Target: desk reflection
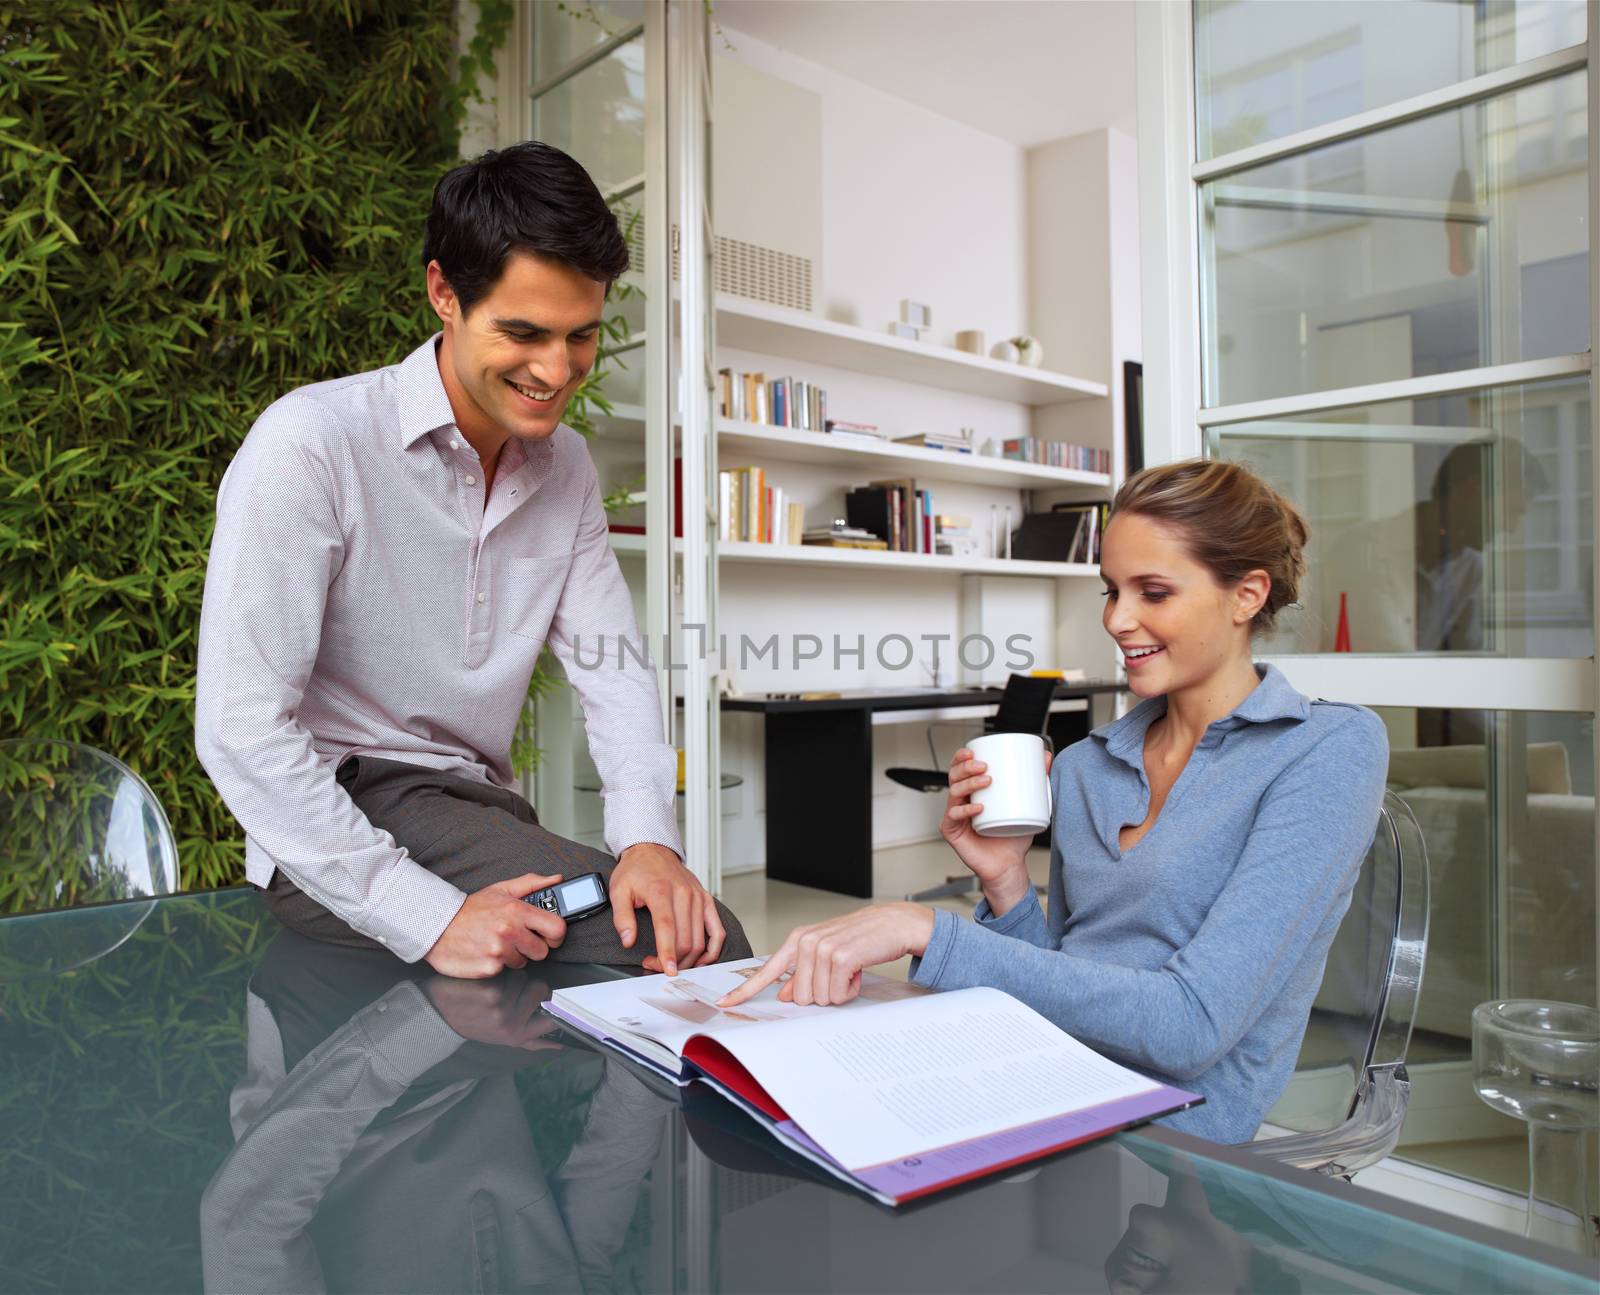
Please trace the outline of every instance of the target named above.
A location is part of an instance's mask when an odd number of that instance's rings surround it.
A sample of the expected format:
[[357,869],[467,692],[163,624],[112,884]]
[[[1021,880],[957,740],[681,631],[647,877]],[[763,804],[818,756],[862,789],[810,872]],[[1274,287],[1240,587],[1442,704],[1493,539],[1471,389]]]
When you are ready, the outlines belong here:
[[[277,937],[250,983],[247,1002],[247,1067],[229,1102],[235,1145],[203,1193],[200,1222],[205,1288],[213,1292],[272,1291],[605,1290],[676,1103],[651,1089],[627,1065],[555,1043],[553,1019],[538,1009],[563,973],[558,967],[467,983],[399,966],[387,954],[331,948],[284,932]],[[518,1087],[518,1074],[567,1097],[549,1103],[552,1127],[532,1119]],[[577,1093],[592,1084],[586,1105]]]

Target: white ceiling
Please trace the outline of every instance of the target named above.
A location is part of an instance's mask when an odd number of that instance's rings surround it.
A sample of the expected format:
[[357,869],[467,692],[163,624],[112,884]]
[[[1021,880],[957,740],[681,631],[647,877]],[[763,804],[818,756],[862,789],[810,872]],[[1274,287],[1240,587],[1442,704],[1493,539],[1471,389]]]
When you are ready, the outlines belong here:
[[1136,130],[1134,0],[714,0],[713,15],[736,47],[739,32],[1024,148],[1069,135],[1113,125],[1132,136]]

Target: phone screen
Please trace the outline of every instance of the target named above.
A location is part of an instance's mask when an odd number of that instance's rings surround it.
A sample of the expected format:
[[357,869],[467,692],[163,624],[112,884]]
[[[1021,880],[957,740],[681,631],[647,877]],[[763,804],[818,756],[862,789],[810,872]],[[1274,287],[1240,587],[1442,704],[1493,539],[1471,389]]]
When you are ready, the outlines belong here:
[[561,885],[558,890],[560,911],[563,916],[569,913],[591,907],[601,902],[603,898],[598,879],[592,876],[586,876]]

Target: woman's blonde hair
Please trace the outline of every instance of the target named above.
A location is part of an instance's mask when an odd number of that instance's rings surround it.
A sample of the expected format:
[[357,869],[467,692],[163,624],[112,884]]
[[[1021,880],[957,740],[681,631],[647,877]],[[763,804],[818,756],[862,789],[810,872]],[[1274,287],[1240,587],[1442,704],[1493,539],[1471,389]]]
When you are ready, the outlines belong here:
[[1209,571],[1219,585],[1230,589],[1252,570],[1265,570],[1272,583],[1265,603],[1253,620],[1252,634],[1272,630],[1279,610],[1297,601],[1305,567],[1303,551],[1308,539],[1308,528],[1298,509],[1256,473],[1237,463],[1192,459],[1145,469],[1126,480],[1116,495],[1110,516],[1139,515],[1175,529],[1191,556]]

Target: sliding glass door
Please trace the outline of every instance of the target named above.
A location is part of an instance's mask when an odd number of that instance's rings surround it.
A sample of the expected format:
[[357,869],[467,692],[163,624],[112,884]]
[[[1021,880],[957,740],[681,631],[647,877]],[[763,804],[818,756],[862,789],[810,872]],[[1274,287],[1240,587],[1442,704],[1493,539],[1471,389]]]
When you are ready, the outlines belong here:
[[[1304,693],[1372,705],[1390,729],[1390,783],[1416,811],[1429,845],[1433,898],[1427,974],[1412,1056],[1413,1099],[1399,1155],[1516,1191],[1526,1190],[1524,1130],[1478,1103],[1471,1090],[1470,1009],[1488,998],[1534,997],[1596,1003],[1594,424],[1593,357],[1595,182],[1591,34],[1582,2],[1343,4],[1202,0],[1141,16],[1141,57],[1166,78],[1162,102],[1142,105],[1141,148],[1163,147],[1170,165],[1147,158],[1146,266],[1173,266],[1154,418],[1165,417],[1164,458],[1200,454],[1252,464],[1303,508],[1313,533],[1300,603],[1261,648]],[[1305,1075],[1272,1118],[1292,1125],[1315,1097]]]
[[[586,435],[607,499],[613,548],[635,594],[635,611],[662,698],[664,728],[682,754],[685,844],[690,868],[713,888],[719,879],[716,787],[719,782],[715,688],[697,648],[714,640],[714,560],[700,528],[684,526],[681,517],[705,516],[705,480],[716,480],[708,402],[697,397],[710,364],[709,274],[698,268],[709,253],[709,51],[703,6],[678,0],[579,0],[518,6],[515,39],[527,59],[526,113],[512,133],[562,147],[586,167],[611,204],[628,237],[634,265],[610,297],[599,362],[566,421]],[[561,680],[538,702],[535,739],[541,755],[531,782],[541,819],[551,830],[604,847],[601,788],[588,753],[575,696]]]

